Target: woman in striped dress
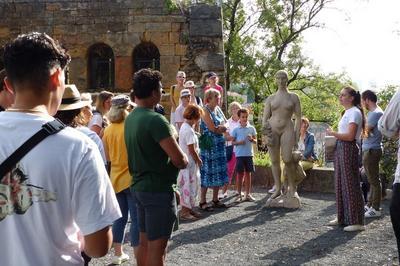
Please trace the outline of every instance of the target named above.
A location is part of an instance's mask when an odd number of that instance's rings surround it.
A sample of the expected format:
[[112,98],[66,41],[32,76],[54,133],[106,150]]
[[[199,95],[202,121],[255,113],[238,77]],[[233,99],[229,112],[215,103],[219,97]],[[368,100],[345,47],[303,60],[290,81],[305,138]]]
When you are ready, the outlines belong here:
[[359,92],[350,87],[346,87],[341,90],[339,98],[340,104],[345,108],[338,126],[338,132],[333,131],[329,128],[326,135],[334,136],[337,140],[335,154],[335,182],[336,192],[337,218],[329,222],[329,225],[344,225],[344,231],[360,231],[365,229],[364,224],[364,204],[360,187],[359,162],[359,149],[356,143],[364,132],[365,124],[364,112],[360,106],[361,97]]

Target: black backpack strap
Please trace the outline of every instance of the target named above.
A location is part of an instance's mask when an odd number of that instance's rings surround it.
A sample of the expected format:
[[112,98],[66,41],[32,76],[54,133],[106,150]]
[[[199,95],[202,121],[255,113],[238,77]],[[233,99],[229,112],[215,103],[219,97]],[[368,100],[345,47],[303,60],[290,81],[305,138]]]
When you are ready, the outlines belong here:
[[43,140],[49,136],[57,133],[67,126],[57,119],[54,120],[49,122],[43,125],[41,130],[36,133],[30,138],[26,141],[3,162],[0,166],[0,181],[8,172],[12,170],[13,166],[15,166],[27,153]]

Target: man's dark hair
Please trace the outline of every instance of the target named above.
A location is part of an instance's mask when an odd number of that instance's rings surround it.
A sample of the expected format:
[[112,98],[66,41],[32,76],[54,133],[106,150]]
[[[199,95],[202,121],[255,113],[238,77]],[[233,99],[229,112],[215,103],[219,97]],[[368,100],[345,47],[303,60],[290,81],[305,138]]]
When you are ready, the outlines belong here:
[[367,100],[367,99],[375,103],[377,102],[377,96],[374,92],[370,90],[367,90],[362,93],[361,97],[363,100]]
[[40,89],[47,85],[50,75],[50,71],[55,67],[65,68],[70,61],[70,55],[58,43],[45,33],[31,32],[33,33],[24,34],[20,35],[15,39],[6,45],[4,51],[4,63],[8,79],[13,83],[27,83],[33,88]]
[[160,82],[162,79],[162,75],[159,71],[150,69],[142,69],[140,70],[134,74],[133,79],[133,91],[134,97],[140,99],[144,99],[150,97],[152,94],[152,92],[160,89]]
[[6,72],[3,68],[0,72],[0,92],[3,90],[5,85],[4,80],[6,76]]

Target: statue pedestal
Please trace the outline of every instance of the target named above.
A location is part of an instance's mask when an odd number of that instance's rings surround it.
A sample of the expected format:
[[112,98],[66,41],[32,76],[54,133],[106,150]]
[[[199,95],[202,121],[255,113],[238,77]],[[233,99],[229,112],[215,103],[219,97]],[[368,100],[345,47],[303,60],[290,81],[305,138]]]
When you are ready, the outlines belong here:
[[301,207],[301,202],[300,198],[296,192],[294,196],[293,197],[288,195],[289,194],[284,195],[280,195],[279,197],[273,199],[269,198],[266,203],[266,207],[275,208],[285,208],[296,209]]

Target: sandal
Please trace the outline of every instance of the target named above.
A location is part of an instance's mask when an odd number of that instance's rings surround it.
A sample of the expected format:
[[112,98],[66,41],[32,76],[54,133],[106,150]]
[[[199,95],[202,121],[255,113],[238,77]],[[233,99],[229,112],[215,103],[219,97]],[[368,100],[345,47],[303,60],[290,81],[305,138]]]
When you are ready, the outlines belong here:
[[213,200],[212,203],[213,203],[213,207],[216,208],[227,208],[227,206],[225,204],[218,200],[216,201]]
[[198,219],[199,218],[197,218],[188,212],[189,213],[185,213],[180,215],[180,219],[183,221],[194,221]]
[[207,204],[207,202],[203,202],[205,203],[199,203],[199,206],[200,210],[208,212],[210,212],[214,210],[212,207]]
[[201,218],[202,217],[201,213],[193,210],[190,210],[190,214],[197,218]]

